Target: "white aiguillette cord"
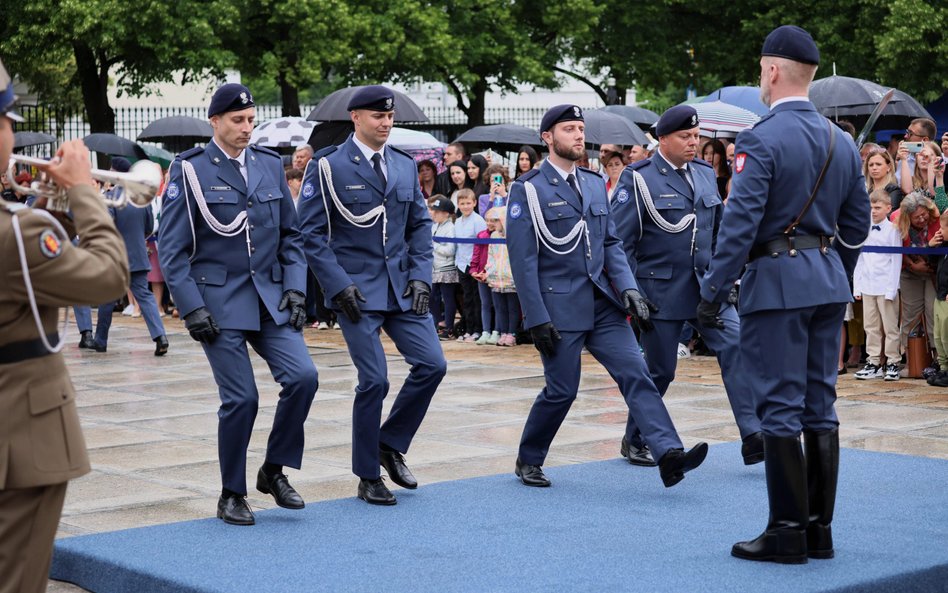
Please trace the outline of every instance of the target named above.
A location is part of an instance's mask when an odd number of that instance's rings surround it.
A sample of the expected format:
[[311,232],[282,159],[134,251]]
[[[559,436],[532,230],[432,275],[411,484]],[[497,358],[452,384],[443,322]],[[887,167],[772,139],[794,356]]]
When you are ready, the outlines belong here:
[[633,171],[634,187],[636,198],[636,207],[640,223],[640,240],[644,231],[641,222],[642,217],[638,197],[640,195],[651,218],[660,229],[671,234],[676,234],[682,232],[694,223],[691,249],[692,255],[694,252],[695,236],[697,231],[696,216],[693,212],[686,215],[677,223],[673,224],[662,217],[655,206],[648,187],[642,175],[637,171]]
[[333,183],[332,170],[327,158],[323,157],[318,160],[320,187],[326,213],[328,234],[327,241],[331,239],[331,226],[328,205],[326,200],[327,186],[335,208],[346,221],[359,228],[372,228],[381,217],[382,221],[383,245],[387,242],[387,214],[384,202],[361,215],[355,215],[344,206],[338,196]]
[[[45,348],[51,353],[59,353],[65,345],[65,331],[69,318],[69,310],[66,306],[59,342],[56,346],[52,346],[49,342],[40,317],[28,265],[25,248],[17,214],[13,212],[12,222],[23,278],[34,320],[41,340]],[[59,236],[61,241],[66,242],[70,241],[64,228],[54,217],[44,210],[32,209],[33,213],[47,217]]]
[[[545,222],[536,189],[531,182],[524,182],[524,186],[528,205],[534,224],[535,234],[537,241],[537,250],[542,242],[547,249],[559,255],[566,255],[575,250],[584,238],[587,246],[586,258],[591,258],[591,251],[588,227],[584,218],[577,222],[569,232],[562,237],[556,237],[548,228]],[[556,248],[568,244],[573,241],[573,246],[564,251]]]
[[[182,160],[182,168],[185,178],[184,188],[186,203],[188,199],[188,187],[190,187],[202,216],[212,231],[223,237],[233,237],[245,231],[249,257],[251,253],[251,242],[246,210],[239,213],[232,222],[226,225],[217,220],[209,210],[207,203],[196,172],[192,164],[186,160]],[[190,259],[193,259],[196,248],[196,241],[194,225],[191,215],[190,206],[187,209],[192,231],[192,253]]]

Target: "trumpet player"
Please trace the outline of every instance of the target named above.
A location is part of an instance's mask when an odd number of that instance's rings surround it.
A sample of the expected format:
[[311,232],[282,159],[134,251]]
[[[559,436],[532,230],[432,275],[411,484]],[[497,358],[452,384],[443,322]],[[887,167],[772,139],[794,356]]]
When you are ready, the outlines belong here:
[[[42,210],[0,201],[0,593],[45,593],[53,543],[63,505],[68,480],[86,474],[90,468],[76,407],[74,389],[59,349],[63,346],[56,328],[59,308],[78,302],[102,302],[122,295],[130,278],[122,240],[93,184],[88,151],[80,140],[65,142],[44,170],[67,195],[81,242],[73,246],[59,223]],[[0,63],[0,164],[9,162],[14,140],[12,124],[23,120],[12,110],[15,99],[11,78]]]

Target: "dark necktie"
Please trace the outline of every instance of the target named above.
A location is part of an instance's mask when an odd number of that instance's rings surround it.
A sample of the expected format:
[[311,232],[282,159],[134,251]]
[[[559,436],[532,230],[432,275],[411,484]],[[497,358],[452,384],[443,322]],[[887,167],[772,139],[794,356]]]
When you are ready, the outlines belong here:
[[373,167],[383,189],[386,187],[386,178],[384,173],[381,167],[381,157],[380,153],[374,153],[372,157]]
[[247,183],[243,176],[240,162],[236,159],[230,158],[229,160],[238,173],[241,180],[245,183]]
[[690,183],[689,184],[689,179],[686,170],[683,168],[679,168],[675,170],[683,180],[685,184],[689,189],[689,195],[693,195],[693,189]]
[[582,195],[580,191],[574,174],[570,173],[567,177],[566,181],[573,191],[582,205]]
[[881,226],[879,225],[874,225],[871,227],[873,231],[874,230],[881,231]]

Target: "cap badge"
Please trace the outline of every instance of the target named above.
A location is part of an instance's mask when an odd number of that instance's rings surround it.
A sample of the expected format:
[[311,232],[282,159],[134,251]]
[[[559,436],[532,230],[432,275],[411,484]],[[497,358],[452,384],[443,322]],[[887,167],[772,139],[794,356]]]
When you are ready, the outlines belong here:
[[393,106],[393,98],[390,97],[385,100],[385,109],[387,110],[391,110]]
[[246,92],[241,92],[239,96],[240,100],[241,100],[242,104],[247,104],[249,100],[248,96]]
[[573,108],[575,117],[582,117],[582,114],[581,110],[578,106],[574,106]]

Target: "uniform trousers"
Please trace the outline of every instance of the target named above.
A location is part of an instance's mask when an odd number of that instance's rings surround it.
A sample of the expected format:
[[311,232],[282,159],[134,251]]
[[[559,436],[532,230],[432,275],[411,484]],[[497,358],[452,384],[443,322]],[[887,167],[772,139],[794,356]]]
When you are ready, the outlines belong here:
[[836,397],[837,367],[839,351],[839,333],[846,307],[846,303],[832,303],[796,309],[758,311],[741,315],[742,361],[750,386],[757,398],[757,409],[764,435],[783,437],[796,437],[804,430],[817,432],[834,429],[839,425],[834,407]]
[[246,454],[258,408],[259,397],[247,346],[248,342],[256,353],[265,360],[273,377],[282,386],[267,444],[266,462],[300,469],[304,442],[304,425],[318,386],[318,374],[301,335],[287,324],[279,325],[274,323],[265,306],[261,303],[260,331],[223,329],[212,344],[202,344],[218,386],[221,403],[218,413],[218,443],[221,474],[223,487],[237,494],[246,495]]
[[595,299],[595,327],[588,331],[559,331],[561,338],[556,344],[553,357],[541,356],[546,384],[536,399],[529,413],[520,441],[519,456],[523,463],[531,465],[543,465],[551,444],[577,395],[581,376],[581,359],[584,346],[606,369],[617,384],[632,414],[637,418],[645,441],[658,460],[670,449],[683,447],[659,392],[652,381],[633,332],[623,313],[612,303],[602,296]]
[[[863,294],[861,298],[863,305],[863,313],[868,363],[879,366],[883,349],[883,338],[887,364],[898,364],[901,358],[900,345],[899,311],[899,301],[897,297],[892,300],[887,300],[884,295],[869,295]],[[935,343],[938,347],[938,328],[936,324],[935,329]],[[948,334],[942,338],[948,340]]]
[[938,361],[939,367],[943,370],[948,370],[948,301],[936,300],[934,304],[934,342],[938,357]]
[[[154,295],[151,291],[147,279],[147,271],[131,272],[130,288],[138,303],[152,340],[160,336],[165,335],[165,331]],[[114,309],[114,301],[99,306],[95,334],[95,342],[100,345],[107,345]]]
[[[358,371],[358,380],[353,407],[352,465],[354,474],[364,479],[376,479],[380,478],[379,445],[383,444],[405,454],[424,418],[433,395],[446,373],[447,366],[431,315],[418,315],[413,312],[390,311],[385,312],[363,312],[360,322],[354,323],[345,315],[337,315],[351,358]],[[379,335],[380,328],[385,331],[410,367],[409,375],[398,393],[385,423],[380,426],[383,402],[390,388],[386,358]]]
[[[729,402],[742,438],[760,431],[760,421],[757,416],[754,394],[748,386],[746,374],[741,365],[740,340],[740,322],[734,306],[725,306],[719,313],[725,329],[698,328],[705,343],[716,353]],[[660,394],[664,395],[674,378],[677,365],[677,351],[682,328],[686,324],[696,326],[696,320],[664,320],[652,319],[654,329],[642,333],[640,338],[651,377]],[[642,447],[642,439],[631,412],[627,421],[626,436],[629,442],[637,447]]]
[[68,484],[64,483],[30,488],[0,490],[0,593],[46,593],[53,546]]
[[933,321],[933,305],[936,298],[936,291],[932,275],[920,276],[907,270],[903,269],[900,276],[901,316],[901,345],[904,352],[906,348],[908,335],[917,325],[920,315],[924,312],[926,323],[926,332],[929,337],[929,341],[931,345],[934,328]]

